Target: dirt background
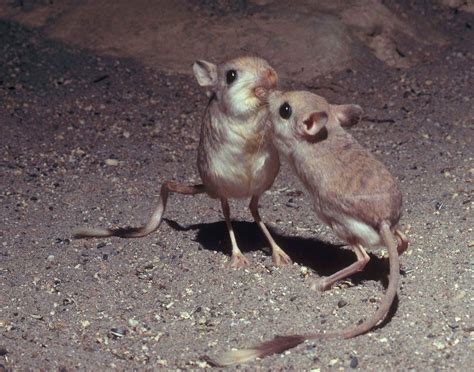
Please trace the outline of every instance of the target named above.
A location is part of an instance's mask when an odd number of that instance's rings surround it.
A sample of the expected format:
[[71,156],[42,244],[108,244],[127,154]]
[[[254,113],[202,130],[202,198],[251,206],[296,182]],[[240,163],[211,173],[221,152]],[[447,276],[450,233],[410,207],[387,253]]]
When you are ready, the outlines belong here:
[[209,367],[203,359],[234,347],[245,347],[280,334],[300,333],[349,326],[373,314],[387,284],[388,264],[384,252],[372,252],[368,269],[324,294],[309,291],[312,281],[349,265],[356,258],[315,217],[306,194],[285,163],[272,189],[261,199],[261,213],[279,243],[296,263],[287,268],[273,268],[267,244],[251,219],[246,200],[231,202],[238,242],[253,265],[244,270],[228,269],[230,245],[218,202],[205,196],[171,196],[165,221],[157,232],[142,239],[71,240],[71,230],[77,226],[140,225],[151,213],[163,180],[199,183],[195,162],[199,128],[207,98],[189,74],[189,66],[196,57],[217,61],[240,54],[256,53],[269,59],[281,74],[283,87],[309,89],[336,103],[357,103],[365,107],[366,119],[350,131],[385,163],[401,183],[405,205],[401,226],[412,241],[402,260],[402,278],[398,297],[387,320],[371,333],[354,339],[308,342],[284,354],[272,356],[245,366],[249,369],[364,370],[462,370],[474,365],[473,280],[473,97],[474,53],[472,1],[347,1],[321,2],[237,1],[144,1],[62,1],[22,1],[0,2],[0,70],[1,206],[2,216],[0,256],[0,370],[196,369]]

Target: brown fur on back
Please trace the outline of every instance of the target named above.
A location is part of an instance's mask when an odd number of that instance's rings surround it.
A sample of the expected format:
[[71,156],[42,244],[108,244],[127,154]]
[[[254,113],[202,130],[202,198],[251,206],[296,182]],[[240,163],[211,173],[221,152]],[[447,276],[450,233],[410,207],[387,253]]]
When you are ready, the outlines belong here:
[[392,226],[397,224],[400,218],[400,209],[402,201],[402,195],[395,180],[385,166],[360,145],[351,135],[338,126],[328,128],[328,138],[315,144],[301,142],[293,154],[293,164],[298,175],[303,178],[303,182],[309,187],[315,200],[320,199],[324,200],[324,207],[353,216],[377,229],[382,221],[389,221]]

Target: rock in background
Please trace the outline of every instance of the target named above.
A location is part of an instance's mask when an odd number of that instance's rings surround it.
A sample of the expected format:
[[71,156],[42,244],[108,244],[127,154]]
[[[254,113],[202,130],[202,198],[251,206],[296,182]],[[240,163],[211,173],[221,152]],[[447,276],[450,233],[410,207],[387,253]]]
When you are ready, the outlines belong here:
[[[29,27],[40,27],[50,37],[103,53],[120,57],[130,57],[159,70],[174,73],[189,73],[192,62],[199,57],[217,61],[242,54],[257,54],[270,60],[283,77],[307,81],[318,75],[339,71],[366,63],[368,59],[377,59],[391,67],[406,68],[431,58],[427,47],[446,45],[450,40],[432,26],[423,14],[406,13],[402,5],[392,1],[370,0],[340,0],[324,1],[296,0],[291,2],[268,0],[202,0],[198,1],[182,0],[138,0],[133,2],[126,0],[66,0],[62,1],[42,0],[16,0],[0,5],[0,16],[16,21]],[[462,10],[468,10],[473,7],[464,1],[443,0],[431,6],[450,6]]]

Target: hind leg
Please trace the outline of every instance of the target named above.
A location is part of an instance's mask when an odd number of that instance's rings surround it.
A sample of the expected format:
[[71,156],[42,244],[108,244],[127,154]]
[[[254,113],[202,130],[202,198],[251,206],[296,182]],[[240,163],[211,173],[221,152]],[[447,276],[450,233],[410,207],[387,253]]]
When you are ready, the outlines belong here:
[[284,266],[292,263],[290,258],[278,245],[274,240],[267,228],[261,219],[258,209],[258,196],[253,196],[250,203],[249,208],[254,219],[264,234],[268,241],[272,249],[272,259],[275,266]]
[[397,249],[399,256],[403,254],[407,249],[409,244],[408,240],[404,233],[403,233],[399,230],[395,230],[394,236],[395,235],[397,242]]
[[235,268],[239,268],[249,266],[249,262],[242,253],[239,248],[236,241],[235,235],[230,218],[230,210],[229,205],[227,199],[222,198],[221,201],[222,208],[228,230],[231,242],[232,248],[232,257],[230,266]]
[[357,257],[357,261],[349,266],[343,269],[328,277],[324,278],[313,284],[312,289],[317,290],[324,291],[330,289],[336,282],[345,278],[355,273],[362,271],[370,260],[370,258],[364,249],[361,245],[354,245],[352,247]]

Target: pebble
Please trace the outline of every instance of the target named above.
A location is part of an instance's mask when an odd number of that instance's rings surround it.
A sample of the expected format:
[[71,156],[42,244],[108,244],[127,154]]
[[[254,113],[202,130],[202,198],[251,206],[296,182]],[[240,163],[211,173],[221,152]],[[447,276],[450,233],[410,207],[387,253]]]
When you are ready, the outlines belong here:
[[303,266],[300,269],[300,273],[303,277],[307,277],[309,275],[309,271],[307,267]]
[[121,338],[125,336],[127,332],[127,330],[123,328],[118,327],[116,328],[111,328],[110,333],[114,338]]
[[339,300],[337,305],[340,309],[341,308],[347,305],[347,302],[345,300],[341,299],[342,300]]
[[286,204],[284,204],[288,207],[297,209],[298,207],[298,205],[294,202],[293,198],[290,198]]
[[137,272],[137,277],[141,280],[146,280],[150,281],[153,280],[153,273],[151,272],[145,271],[147,272]]
[[106,159],[105,161],[106,165],[111,166],[118,166],[119,162],[117,159]]
[[181,318],[184,319],[190,319],[191,317],[189,313],[187,312],[181,312],[180,315]]
[[358,358],[354,356],[351,356],[350,361],[350,368],[354,368],[353,369],[357,368],[358,364]]
[[196,364],[199,368],[206,368],[210,367],[208,363],[205,361],[197,361]]
[[47,260],[51,262],[52,261],[54,261],[55,257],[54,255],[49,255],[47,258]]
[[331,366],[331,367],[335,365],[339,362],[339,359],[335,358],[337,359],[333,359],[329,362],[329,366]]

